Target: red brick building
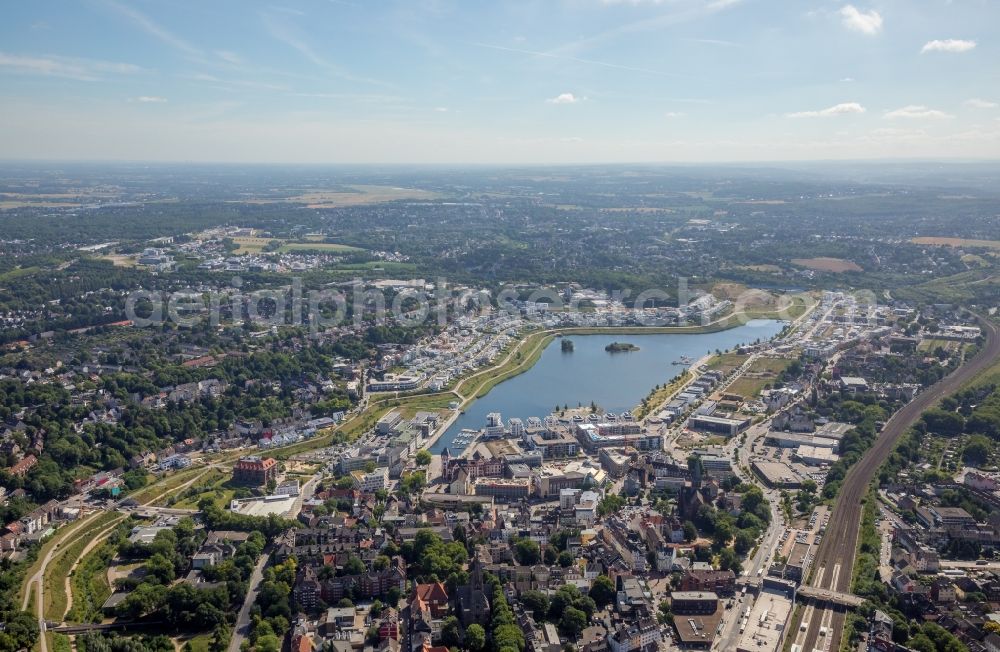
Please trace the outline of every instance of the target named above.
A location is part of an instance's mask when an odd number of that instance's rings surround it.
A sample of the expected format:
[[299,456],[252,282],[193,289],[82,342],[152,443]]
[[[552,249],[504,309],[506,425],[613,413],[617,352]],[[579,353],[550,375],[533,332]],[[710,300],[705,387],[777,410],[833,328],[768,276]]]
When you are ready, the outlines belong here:
[[731,570],[689,570],[683,576],[681,582],[681,591],[688,591],[713,592],[721,596],[730,596],[734,594],[736,578],[735,573]]
[[272,480],[276,480],[278,467],[277,461],[272,458],[261,458],[257,456],[248,456],[240,459],[235,465],[233,478],[236,483],[255,486],[263,486]]

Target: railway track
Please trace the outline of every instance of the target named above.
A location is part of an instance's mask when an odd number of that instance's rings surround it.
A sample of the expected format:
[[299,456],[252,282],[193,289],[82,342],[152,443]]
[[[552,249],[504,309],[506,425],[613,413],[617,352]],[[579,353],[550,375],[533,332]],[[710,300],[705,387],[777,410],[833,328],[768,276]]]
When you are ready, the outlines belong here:
[[[1000,334],[995,324],[980,317],[980,323],[986,338],[985,344],[976,355],[950,374],[924,391],[891,417],[872,445],[846,475],[832,512],[827,534],[818,547],[813,566],[816,571],[813,586],[843,592],[850,592],[862,513],[862,501],[875,474],[892,452],[900,438],[926,410],[957,390],[1000,358]],[[838,652],[846,619],[846,608],[827,606],[821,610],[818,606],[811,615],[805,632],[800,632],[802,616],[797,616],[792,622],[792,641],[801,647],[801,652],[811,652],[818,649],[822,652]],[[827,628],[825,635],[820,635],[821,626]],[[839,572],[833,573],[835,567]]]

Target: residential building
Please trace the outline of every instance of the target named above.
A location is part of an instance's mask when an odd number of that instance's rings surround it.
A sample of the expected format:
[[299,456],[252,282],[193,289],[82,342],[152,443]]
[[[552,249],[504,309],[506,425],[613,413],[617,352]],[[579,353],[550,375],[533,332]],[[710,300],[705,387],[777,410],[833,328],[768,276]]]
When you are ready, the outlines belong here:
[[276,460],[272,458],[262,458],[258,456],[248,456],[240,458],[234,467],[234,473],[233,480],[238,484],[257,486],[262,486],[277,478],[278,465]]
[[673,591],[671,594],[671,609],[674,614],[681,615],[713,614],[718,607],[719,599],[717,593],[706,591]]

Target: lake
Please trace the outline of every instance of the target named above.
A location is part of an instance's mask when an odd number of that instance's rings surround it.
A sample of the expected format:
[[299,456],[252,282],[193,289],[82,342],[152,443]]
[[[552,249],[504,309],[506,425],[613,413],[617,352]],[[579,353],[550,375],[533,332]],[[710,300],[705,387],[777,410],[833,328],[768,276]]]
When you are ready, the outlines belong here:
[[[559,338],[554,338],[531,369],[497,385],[485,396],[471,403],[466,410],[431,447],[431,453],[440,453],[462,429],[479,429],[485,427],[487,413],[500,412],[505,421],[511,417],[547,416],[557,405],[588,406],[592,401],[605,410],[617,413],[636,407],[654,386],[665,383],[687,367],[671,364],[684,356],[696,360],[710,351],[730,349],[735,346],[770,339],[781,331],[786,322],[774,320],[753,320],[739,327],[719,332],[699,334],[587,335],[566,335],[574,344],[574,352],[562,352]],[[609,353],[604,348],[613,341],[635,344],[639,351]]]

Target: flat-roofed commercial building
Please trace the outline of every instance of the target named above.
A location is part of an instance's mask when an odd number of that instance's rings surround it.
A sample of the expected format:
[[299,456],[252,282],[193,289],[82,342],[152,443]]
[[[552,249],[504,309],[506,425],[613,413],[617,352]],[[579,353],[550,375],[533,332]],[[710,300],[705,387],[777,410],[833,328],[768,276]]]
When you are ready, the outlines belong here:
[[825,448],[814,446],[809,446],[803,445],[798,448],[796,452],[797,457],[805,464],[813,466],[831,465],[839,459],[839,455],[829,448]]
[[777,652],[781,643],[791,613],[792,603],[785,593],[768,588],[762,591],[755,602],[744,628],[737,645],[737,652]]
[[484,478],[477,478],[473,485],[475,494],[482,496],[491,496],[500,502],[509,502],[527,498],[531,495],[532,483],[530,478]]
[[853,428],[851,424],[836,422],[829,422],[818,427],[813,434],[815,437],[839,440],[843,439],[847,432]]
[[795,433],[775,431],[769,431],[765,438],[765,444],[776,446],[783,448],[795,448],[806,445],[814,446],[836,450],[839,448],[839,440],[832,438],[821,437],[814,434],[802,433]]
[[688,427],[694,430],[704,431],[722,434],[728,437],[734,436],[748,427],[751,422],[751,418],[737,418],[739,419],[704,415],[694,415],[688,421]]
[[801,487],[802,478],[786,464],[779,462],[774,462],[757,460],[753,462],[752,467],[754,471],[763,482],[772,488],[777,488],[796,489]]

